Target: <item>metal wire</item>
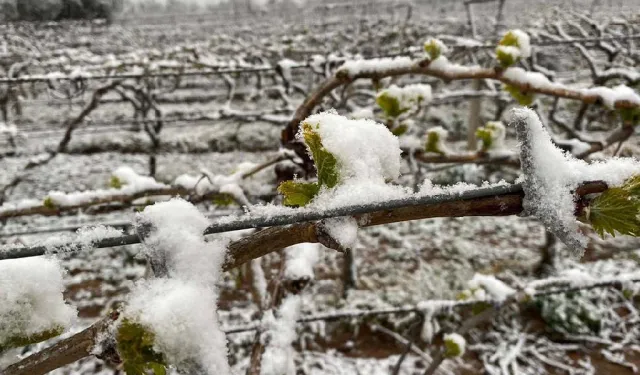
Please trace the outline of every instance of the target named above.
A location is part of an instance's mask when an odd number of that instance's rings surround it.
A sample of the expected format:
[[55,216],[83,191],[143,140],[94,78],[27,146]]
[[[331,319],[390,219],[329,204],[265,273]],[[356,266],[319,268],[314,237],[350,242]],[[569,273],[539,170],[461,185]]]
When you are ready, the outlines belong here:
[[[449,202],[489,197],[510,194],[522,194],[523,190],[521,184],[512,184],[471,190],[456,194],[443,194],[431,196],[417,196],[361,205],[356,205],[324,210],[296,209],[287,214],[273,215],[268,214],[258,215],[249,213],[242,215],[231,215],[215,221],[207,227],[203,234],[206,235],[246,229],[280,226],[313,221],[336,217],[349,216],[423,205],[439,204]],[[32,247],[18,246],[7,246],[0,249],[0,260],[37,256],[49,253],[80,251],[87,247],[87,243],[71,242],[52,246],[38,245]],[[123,235],[123,236],[100,239],[90,244],[89,248],[104,248],[128,245],[140,243],[138,235]]]

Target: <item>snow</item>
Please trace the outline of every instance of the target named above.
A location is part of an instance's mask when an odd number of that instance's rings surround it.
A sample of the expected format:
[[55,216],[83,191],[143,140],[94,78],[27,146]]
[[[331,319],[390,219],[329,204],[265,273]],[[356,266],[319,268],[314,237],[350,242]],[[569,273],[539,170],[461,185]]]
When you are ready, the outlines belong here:
[[261,368],[261,375],[296,375],[296,369],[294,359],[295,352],[292,346],[292,344],[296,338],[296,322],[300,316],[302,301],[301,296],[297,295],[290,295],[283,300],[278,310],[278,318],[268,323],[269,327],[267,334],[268,340],[268,344],[262,357]]
[[515,125],[520,146],[520,157],[523,169],[522,183],[525,193],[524,207],[526,213],[534,216],[569,247],[574,255],[580,256],[587,243],[587,238],[579,230],[579,226],[574,214],[575,210],[573,192],[581,182],[601,180],[612,186],[618,186],[632,176],[640,172],[640,164],[637,160],[629,158],[615,158],[590,164],[572,157],[555,146],[546,130],[541,123],[535,112],[527,108],[512,109],[510,123]]
[[145,282],[138,282],[132,291],[123,315],[127,317],[135,317],[135,321],[146,327],[150,327],[155,334],[154,350],[164,354],[170,364],[185,364],[195,360],[201,366],[205,368],[207,374],[231,374],[227,360],[226,339],[216,316],[217,306],[216,302],[217,296],[213,290],[208,286],[179,279],[158,278]]
[[256,292],[259,299],[259,305],[263,306],[266,301],[268,297],[267,290],[267,281],[262,267],[260,258],[256,258],[251,261],[251,267],[253,286]]
[[469,288],[481,288],[490,294],[492,298],[498,301],[503,301],[516,292],[515,290],[493,276],[491,275],[485,275],[477,273],[469,282]]
[[354,249],[357,244],[358,224],[355,218],[351,217],[338,217],[340,218],[325,219],[323,223],[324,228],[332,238],[338,242],[343,249]]
[[292,80],[292,68],[296,67],[301,65],[301,64],[297,62],[290,59],[283,59],[279,61],[278,60],[277,66],[281,69],[282,75],[285,80],[289,82]]
[[600,97],[607,108],[613,109],[618,101],[626,101],[640,106],[640,95],[637,94],[635,90],[625,85],[618,85],[613,88],[603,87],[596,87],[580,90],[586,95],[596,95]]
[[466,341],[464,337],[457,333],[446,333],[443,338],[445,342],[450,342],[455,344],[459,350],[461,352],[455,357],[460,357],[464,355],[466,347]]
[[315,278],[314,267],[320,259],[320,250],[318,244],[310,243],[301,243],[289,247],[285,249],[286,259],[284,274],[285,279],[292,280],[296,280],[305,279],[312,280]]
[[[303,122],[311,125],[320,136],[324,147],[337,158],[339,166],[339,176],[341,184],[348,181],[368,181],[372,183],[384,184],[386,180],[394,180],[400,175],[400,158],[401,152],[398,139],[388,129],[385,125],[369,120],[351,120],[339,115],[332,110],[310,116]],[[302,130],[298,134],[298,139],[303,139]]]
[[63,296],[65,288],[63,281],[64,272],[57,260],[45,257],[35,257],[21,259],[3,260],[0,264],[0,348],[12,339],[30,337],[51,330],[63,330],[69,328],[74,321],[77,313],[73,307],[65,303]]
[[168,185],[157,182],[153,177],[139,175],[129,167],[120,167],[111,174],[118,178],[123,185],[121,188],[116,188],[92,190],[80,191],[72,192],[50,191],[45,199],[48,199],[55,207],[76,206],[91,203],[97,200],[108,199],[115,196],[123,196],[132,195],[150,190],[170,188]]
[[519,55],[523,58],[527,58],[531,56],[531,48],[530,39],[529,35],[525,32],[519,29],[514,29],[509,31],[516,37],[519,50]]
[[473,65],[469,66],[452,63],[444,56],[441,55],[436,59],[430,62],[428,68],[433,71],[443,74],[450,74],[454,75],[461,74],[466,74],[471,73],[475,71],[479,68],[477,65]]
[[427,142],[433,137],[435,136],[437,140],[434,145],[436,149],[432,150],[426,150],[429,152],[437,151],[447,155],[449,152],[447,145],[446,147],[445,141],[448,136],[448,131],[440,126],[436,126],[428,129],[427,132]]
[[209,220],[193,205],[180,198],[174,198],[168,201],[147,206],[143,212],[137,214],[135,220],[137,225],[148,223],[152,225],[152,231],[144,240],[146,255],[152,258],[158,257],[165,258],[170,277],[174,277],[206,285],[215,290],[215,286],[220,276],[220,269],[225,259],[227,241],[220,239],[204,242],[203,232],[209,224]]
[[350,60],[343,62],[345,63],[336,70],[336,75],[344,74],[349,77],[353,77],[362,74],[392,70],[407,69],[414,66],[415,62],[410,57],[400,56],[401,57]]
[[374,113],[372,109],[367,107],[363,107],[355,110],[351,112],[350,117],[353,119],[371,119],[373,120],[375,118]]
[[161,277],[137,283],[131,294],[124,315],[152,329],[156,336],[154,344],[168,359],[170,363],[178,365],[190,363],[203,368],[210,374],[230,374],[230,369],[227,360],[226,338],[220,327],[217,316],[217,307],[218,289],[216,284],[220,279],[226,254],[225,242],[221,240],[205,242],[202,234],[208,223],[207,218],[198,211],[196,207],[181,199],[177,198],[146,207],[144,211],[136,216],[137,225],[149,224],[152,230],[144,239],[146,255],[151,259],[152,264],[165,264],[167,271],[166,277]]
[[591,145],[588,143],[575,138],[571,139],[561,140],[555,139],[554,141],[556,144],[569,147],[571,154],[578,156],[583,154],[587,152],[591,149]]
[[[616,103],[622,101],[626,101],[633,104],[640,105],[640,96],[631,88],[625,85],[619,85],[613,88],[605,87],[601,86],[589,88],[584,88],[576,90],[581,94],[587,96],[594,95],[600,98],[606,107],[611,109],[615,108]],[[509,67],[503,73],[503,77],[507,79],[523,85],[528,85],[535,89],[552,90],[562,91],[571,89],[563,84],[550,81],[544,74],[537,72],[530,72],[518,67]]]
[[[124,234],[122,230],[99,224],[101,225],[92,225],[79,228],[73,236],[68,235],[52,236],[45,239],[38,244],[45,247],[47,253],[58,253],[66,251],[76,251],[79,249],[85,250],[93,247],[94,244],[103,239],[118,237]],[[70,246],[70,244],[75,244],[75,246]]]
[[202,195],[214,192],[231,194],[237,202],[247,205],[248,201],[240,184],[244,178],[245,174],[257,165],[250,162],[244,162],[239,164],[233,173],[229,175],[215,174],[205,168],[201,168],[202,176],[194,176],[187,174],[179,175],[174,181],[174,185],[189,190],[195,191],[197,195]]
[[399,88],[397,85],[392,85],[385,89],[380,91],[377,96],[378,97],[385,95],[397,99],[401,110],[411,109],[415,104],[420,104],[424,105],[429,103],[432,99],[432,93],[431,86],[426,84],[410,84]]
[[[386,126],[371,120],[353,120],[339,115],[333,109],[309,117],[302,122],[308,124],[320,135],[323,146],[337,159],[338,179],[338,184],[330,189],[323,188],[310,204],[304,208],[312,210],[327,210],[333,208],[376,202],[405,197],[410,193],[410,189],[403,186],[388,184],[400,176],[401,152],[398,138],[392,134]],[[278,209],[270,206],[266,211],[275,213]],[[301,141],[303,138],[302,128],[297,136]],[[266,210],[258,208],[261,213]]]
[[5,123],[0,121],[0,135],[8,135],[14,137],[18,134],[18,130],[15,124],[8,124],[8,125]]
[[440,328],[438,321],[435,316],[435,309],[430,306],[430,307],[424,309],[423,323],[420,334],[421,339],[427,343],[431,343],[433,339],[438,332]]
[[[439,39],[434,38],[430,38],[424,43],[425,49],[429,46],[433,46],[434,47],[438,50],[440,55],[445,55],[449,52],[449,48]],[[434,56],[431,56],[427,51],[427,55],[428,54],[430,59],[434,59]]]

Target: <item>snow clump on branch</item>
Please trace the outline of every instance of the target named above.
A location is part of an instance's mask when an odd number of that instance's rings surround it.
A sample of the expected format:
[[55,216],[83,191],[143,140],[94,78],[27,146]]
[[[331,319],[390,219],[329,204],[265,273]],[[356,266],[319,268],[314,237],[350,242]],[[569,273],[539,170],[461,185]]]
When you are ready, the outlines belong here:
[[65,303],[63,296],[65,288],[63,281],[63,271],[57,260],[43,257],[34,257],[21,259],[7,260],[0,262],[0,350],[16,346],[23,346],[29,343],[41,341],[60,334],[72,324],[76,316],[75,308]]
[[218,292],[216,284],[220,279],[226,252],[226,243],[220,240],[205,242],[202,234],[208,224],[208,219],[191,204],[181,199],[172,200],[149,206],[136,217],[136,227],[143,237],[146,250],[157,278],[138,283],[131,294],[124,316],[152,330],[155,336],[154,349],[163,354],[169,362],[178,366],[195,365],[209,374],[229,374],[230,370],[227,360],[226,340],[216,316]]
[[[408,190],[402,187],[387,184],[400,176],[401,152],[399,139],[392,134],[386,126],[371,120],[351,120],[339,115],[333,109],[308,117],[303,123],[311,127],[320,137],[323,148],[336,158],[337,183],[333,189],[322,189],[310,207],[324,209],[349,205],[368,203],[407,196]],[[298,139],[304,140],[303,128],[298,134]]]
[[603,181],[610,187],[621,185],[631,177],[640,173],[640,162],[631,158],[614,158],[606,161],[589,163],[574,158],[554,145],[549,134],[534,111],[528,108],[519,108],[512,110],[509,123],[515,126],[520,147],[520,156],[523,173],[521,180],[525,195],[523,204],[524,212],[537,218],[572,250],[573,255],[580,257],[587,243],[587,237],[579,231],[579,225],[575,216],[576,210],[574,193],[581,183],[589,181]]

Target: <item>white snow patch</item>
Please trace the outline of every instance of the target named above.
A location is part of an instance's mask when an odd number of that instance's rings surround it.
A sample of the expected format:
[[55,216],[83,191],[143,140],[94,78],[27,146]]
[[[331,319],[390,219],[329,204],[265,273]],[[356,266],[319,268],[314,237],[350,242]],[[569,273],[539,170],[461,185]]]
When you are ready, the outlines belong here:
[[287,258],[285,266],[284,277],[290,280],[307,279],[314,280],[314,267],[320,259],[320,250],[318,244],[310,243],[301,243],[289,247],[285,249],[286,257]]
[[414,61],[410,57],[402,56],[401,57],[387,58],[363,59],[345,61],[345,63],[337,69],[336,74],[345,74],[351,77],[361,74],[391,70],[402,69],[408,69],[414,65]]
[[574,255],[580,255],[588,240],[579,230],[578,223],[574,215],[574,197],[572,192],[583,182],[601,180],[612,186],[618,186],[634,175],[640,173],[640,163],[634,158],[613,158],[605,161],[588,164],[582,160],[575,159],[555,146],[536,114],[529,108],[518,108],[511,112],[511,123],[515,123],[520,145],[520,156],[524,174],[522,184],[525,191],[525,199],[523,204],[527,213],[536,217],[573,250]]
[[515,290],[493,276],[476,273],[473,278],[469,282],[469,288],[482,288],[493,297],[494,300],[503,301],[516,292]]
[[75,319],[77,312],[75,308],[65,303],[63,296],[65,288],[63,281],[64,272],[57,260],[44,257],[31,257],[31,258],[3,260],[0,264],[0,348],[11,339],[30,337],[49,330],[67,329],[71,326]]
[[296,375],[296,370],[294,360],[295,353],[292,344],[296,338],[296,322],[300,316],[302,301],[300,295],[290,295],[283,300],[278,310],[278,318],[270,322],[267,334],[268,344],[262,357],[261,370],[261,375]]
[[323,221],[324,228],[332,238],[338,242],[344,249],[351,249],[355,248],[357,244],[358,224],[355,218],[351,217],[339,217],[337,218],[327,219]]

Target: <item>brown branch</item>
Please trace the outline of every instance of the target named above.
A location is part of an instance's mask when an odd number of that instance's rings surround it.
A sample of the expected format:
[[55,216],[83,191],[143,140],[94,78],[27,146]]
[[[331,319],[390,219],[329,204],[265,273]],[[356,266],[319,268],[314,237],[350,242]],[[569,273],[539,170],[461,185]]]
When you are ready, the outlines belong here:
[[[133,205],[133,202],[141,198],[157,196],[179,196],[184,197],[193,203],[203,201],[214,197],[221,194],[218,192],[211,192],[203,195],[193,196],[193,189],[187,189],[180,187],[167,187],[144,190],[131,194],[117,194],[95,198],[80,204],[60,206],[48,206],[43,203],[37,206],[0,211],[0,219],[4,219],[22,216],[36,215],[49,216],[55,216],[63,213],[80,209],[85,209],[94,206],[110,204],[119,204],[127,206]],[[273,165],[287,157],[279,156],[258,165],[242,175],[243,179],[248,178],[268,167]]]
[[[366,79],[379,80],[386,77],[394,77],[413,74],[424,75],[440,78],[446,81],[472,79],[487,79],[499,81],[517,88],[522,92],[528,92],[581,101],[588,104],[602,103],[601,97],[595,94],[587,94],[580,90],[567,87],[533,87],[532,85],[504,77],[504,69],[500,68],[467,67],[459,70],[445,70],[429,68],[431,60],[423,59],[408,66],[376,71],[367,71],[352,75],[345,74],[340,70],[320,84],[304,101],[297,109],[293,117],[282,132],[281,141],[285,144],[293,142],[300,123],[312,113],[315,107],[319,105],[325,97],[335,89],[359,79]],[[616,109],[629,108],[639,108],[638,104],[628,100],[618,100],[613,104]]]
[[1,375],[28,375],[45,374],[58,368],[72,363],[89,356],[100,337],[108,330],[111,325],[118,317],[118,313],[113,313],[80,332],[32,355],[22,360],[7,367],[4,371],[0,371]]
[[[361,227],[438,217],[497,216],[517,215],[522,212],[523,193],[506,193],[494,196],[412,206],[374,212],[355,216]],[[249,236],[233,242],[228,247],[228,255],[222,270],[227,271],[255,259],[295,244],[307,242],[319,242],[320,222],[311,222],[271,228],[263,230]],[[3,375],[42,375],[57,368],[91,355],[92,348],[97,344],[96,340],[114,319],[107,317],[99,321],[86,330],[47,348],[48,357],[37,352],[4,369]],[[600,182],[587,182],[575,192],[579,194],[602,191],[606,187]]]

